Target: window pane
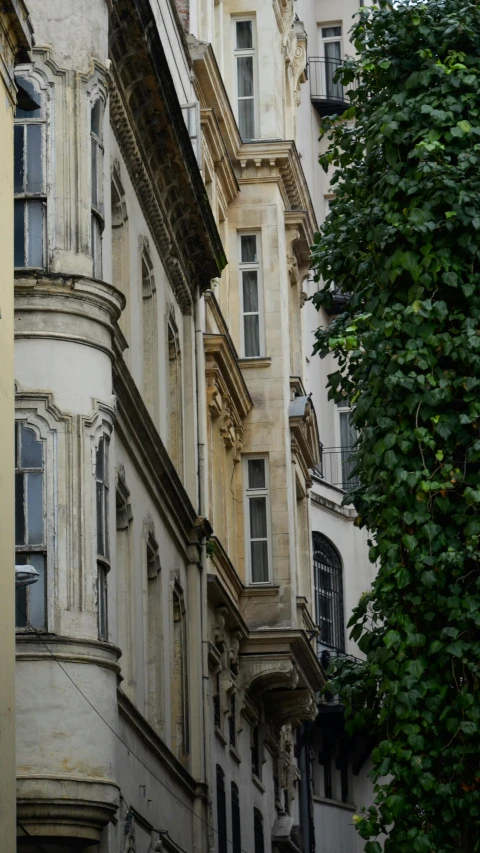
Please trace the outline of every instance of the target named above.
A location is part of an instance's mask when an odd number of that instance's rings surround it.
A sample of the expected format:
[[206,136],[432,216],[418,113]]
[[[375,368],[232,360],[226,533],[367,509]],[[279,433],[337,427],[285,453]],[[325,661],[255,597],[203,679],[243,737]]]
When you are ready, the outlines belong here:
[[237,49],[251,49],[253,46],[253,32],[252,21],[238,21],[236,24],[236,36],[237,38],[236,43]]
[[104,546],[104,538],[103,499],[103,485],[97,481],[96,488],[96,508],[97,530],[97,553],[103,556],[105,555]]
[[101,438],[99,442],[98,447],[96,453],[96,479],[103,482],[104,478],[104,438]]
[[334,26],[332,27],[328,27],[322,28],[322,37],[325,38],[341,37],[341,26]]
[[27,535],[29,544],[42,544],[44,539],[43,524],[43,474],[39,473],[31,473],[26,475],[28,495],[28,531]]
[[248,488],[253,489],[266,487],[265,468],[265,459],[250,459],[248,462]]
[[14,203],[14,267],[21,267],[25,266],[25,224],[24,220],[25,206],[25,201],[16,200]]
[[41,192],[43,188],[42,173],[42,162],[41,139],[42,129],[40,125],[30,125],[27,129],[27,181],[26,188],[27,192]]
[[42,442],[37,440],[36,436],[34,431],[21,424],[21,455],[20,464],[22,468],[43,468],[43,452]]
[[98,98],[91,110],[91,132],[95,134],[100,140],[102,139],[101,126],[101,102]]
[[253,96],[253,59],[252,55],[247,57],[237,57],[237,64],[238,94],[239,97],[249,97]]
[[43,201],[28,201],[28,266],[33,267],[43,267]]
[[102,258],[101,235],[100,224],[96,216],[92,215],[91,225],[92,231],[92,245],[93,267],[93,274],[96,279],[101,279],[102,275]]
[[107,577],[105,569],[100,563],[97,567],[97,580],[98,610],[98,631],[100,639],[107,639]]
[[260,356],[259,315],[244,315],[244,341],[245,357],[256,357]]
[[14,193],[22,193],[24,190],[24,130],[24,126],[14,126]]
[[38,571],[39,577],[35,584],[29,585],[30,608],[29,606],[30,616],[29,620],[33,627],[40,628],[44,628],[46,623],[45,592],[45,559],[44,554],[30,554],[29,563]]
[[251,561],[252,583],[259,583],[268,582],[268,549],[267,542],[257,541],[255,542],[251,542]]
[[91,190],[92,204],[94,207],[98,207],[98,181],[97,158],[98,151],[97,144],[93,138],[91,140]]
[[15,473],[15,545],[25,545],[25,532],[24,509],[24,475],[21,473]]
[[28,110],[24,110],[17,106],[15,117],[18,118],[41,118],[41,96],[35,89],[32,83],[26,78],[19,75],[15,78],[18,86],[25,91],[34,103],[39,105],[38,109]]
[[103,491],[104,495],[104,527],[105,547],[105,551],[104,553],[107,558],[109,558],[109,546],[108,523],[108,488],[104,487]]
[[258,273],[254,270],[250,270],[242,272],[243,288],[243,313],[258,312]]
[[[17,628],[25,628],[27,625],[27,587],[20,587],[15,589],[16,611],[15,623]],[[19,560],[21,555],[18,555],[15,562],[19,565],[26,561]]]
[[246,235],[241,237],[241,259],[242,263],[257,262],[257,239],[255,235]]
[[267,525],[266,502],[266,498],[264,497],[249,498],[250,520],[250,533],[251,539],[259,539],[267,537]]
[[325,56],[327,60],[336,66],[341,64],[341,43],[336,41],[332,42],[325,42]]
[[255,138],[254,112],[254,103],[253,98],[246,100],[239,100],[238,104],[239,110],[239,130],[241,137],[243,140]]

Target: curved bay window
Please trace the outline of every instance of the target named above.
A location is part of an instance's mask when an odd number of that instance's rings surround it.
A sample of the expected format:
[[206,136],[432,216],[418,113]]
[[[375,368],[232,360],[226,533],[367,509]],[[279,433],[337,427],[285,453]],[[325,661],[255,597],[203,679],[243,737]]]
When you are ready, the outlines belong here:
[[44,442],[38,439],[35,431],[21,422],[16,422],[15,429],[15,560],[17,565],[31,565],[37,570],[39,577],[35,584],[16,589],[16,627],[22,629],[31,627],[42,629],[46,627],[46,559],[44,457]]
[[102,248],[101,237],[103,229],[103,153],[104,149],[103,142],[103,104],[99,97],[92,106],[90,116],[91,164],[91,247],[93,262],[93,276],[97,279],[102,279]]
[[319,532],[313,532],[313,556],[315,605],[316,621],[321,630],[319,643],[343,652],[345,648],[344,624],[343,589],[342,562],[339,553],[329,540]]
[[24,96],[19,102],[15,113],[14,136],[14,267],[19,268],[43,268],[45,264],[45,220],[46,202],[45,179],[45,115],[43,99],[28,78],[18,75],[16,79],[17,86]]

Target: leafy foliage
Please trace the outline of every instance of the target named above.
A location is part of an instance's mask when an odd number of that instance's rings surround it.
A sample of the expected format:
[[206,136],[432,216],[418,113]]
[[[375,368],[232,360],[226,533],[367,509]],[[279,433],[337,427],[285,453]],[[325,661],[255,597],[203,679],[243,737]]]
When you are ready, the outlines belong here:
[[329,120],[322,125],[330,146],[320,161],[325,169],[334,169],[331,211],[313,249],[313,264],[323,288],[313,299],[318,307],[330,308],[333,286],[348,296],[346,311],[317,332],[316,348],[322,357],[332,351],[339,367],[329,378],[332,398],[349,397],[355,406],[353,420],[360,431],[357,470],[361,483],[352,493],[360,524],[372,532],[370,558],[379,565],[372,591],[363,596],[348,625],[367,659],[363,665],[342,663],[331,689],[343,695],[349,731],[366,728],[377,735],[374,753],[375,804],[356,821],[368,853],[379,853],[381,833],[385,833],[384,849],[390,853],[473,853],[480,850],[480,150],[480,6],[478,0],[426,0],[393,6],[382,0],[378,9],[362,9],[353,31],[358,60],[347,60],[339,74],[344,85],[357,81],[350,108],[341,120]]

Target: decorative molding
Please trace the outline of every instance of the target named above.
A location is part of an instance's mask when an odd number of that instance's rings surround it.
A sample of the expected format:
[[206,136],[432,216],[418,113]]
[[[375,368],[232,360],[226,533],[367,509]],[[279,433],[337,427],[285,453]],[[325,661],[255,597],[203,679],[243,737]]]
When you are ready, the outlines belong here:
[[240,654],[240,675],[242,689],[258,696],[267,691],[277,690],[281,688],[287,688],[294,690],[298,682],[299,675],[296,665],[289,654],[277,654],[273,652],[267,656],[260,654]]
[[310,395],[296,397],[289,403],[289,418],[292,452],[299,464],[307,487],[311,486],[310,470],[319,463],[320,442],[315,411]]
[[304,721],[316,720],[317,712],[317,705],[314,692],[308,689],[295,689],[293,690],[281,690],[273,692],[264,698],[264,702],[266,707],[266,715],[270,722],[275,728],[279,729],[286,725],[290,725],[294,728],[300,725]]

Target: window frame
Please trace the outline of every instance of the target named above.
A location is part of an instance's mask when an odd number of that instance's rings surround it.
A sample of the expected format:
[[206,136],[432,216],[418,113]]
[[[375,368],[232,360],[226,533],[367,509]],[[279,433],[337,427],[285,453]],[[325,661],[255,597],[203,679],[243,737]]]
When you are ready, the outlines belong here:
[[[332,643],[325,640],[320,633],[317,643],[320,652],[324,647],[344,654],[346,649],[345,635],[346,631],[345,618],[344,571],[343,562],[339,551],[329,539],[322,533],[318,531],[312,531],[312,547],[313,583],[315,618],[318,626],[322,626],[319,610],[319,603],[322,597],[331,601],[331,620],[322,617],[323,622],[331,622]],[[317,577],[322,565],[329,568],[332,579],[332,584],[329,590],[317,581]],[[337,565],[315,557],[320,551],[320,543],[326,549],[330,550],[336,560]],[[322,592],[331,592],[330,596],[322,595]]]
[[254,833],[254,849],[255,853],[265,853],[265,843],[264,820],[263,815],[257,807],[253,807],[254,817],[253,823]]
[[[108,642],[108,574],[110,570],[110,472],[110,435],[101,432],[98,442],[95,447],[95,503],[96,537],[96,565],[97,569],[96,580],[97,618],[98,640]],[[99,519],[98,488],[99,484],[101,488],[102,524],[103,554],[99,549]],[[98,454],[103,441],[103,480],[98,474]]]
[[[253,15],[249,15],[232,16],[232,32],[233,46],[234,68],[233,78],[234,82],[234,102],[235,116],[242,142],[248,141],[252,141],[259,138],[259,98],[257,62],[257,44],[256,17]],[[240,125],[239,104],[240,100],[249,100],[250,96],[239,96],[238,91],[238,59],[252,56],[253,94],[251,98],[253,101],[253,111],[254,133],[252,137],[243,137],[241,133]],[[237,48],[237,24],[243,22],[251,22],[252,26],[252,48]]]
[[240,796],[239,788],[235,782],[231,780],[231,815],[232,837],[232,853],[242,853],[241,838],[241,819]]
[[[104,217],[104,158],[105,154],[104,139],[104,127],[105,105],[102,97],[99,94],[90,101],[89,110],[90,129],[89,133],[90,145],[90,199],[91,205],[90,228],[90,240],[92,260],[92,274],[94,279],[103,280],[103,234],[105,222]],[[99,136],[92,128],[93,113],[98,103],[100,112],[99,119]],[[95,165],[96,183],[94,199],[94,172],[93,165],[95,158]]]
[[[244,515],[245,561],[247,582],[249,586],[268,586],[272,584],[273,580],[272,535],[271,510],[270,485],[269,455],[261,454],[245,454],[242,459],[243,469],[243,481],[244,505],[246,509]],[[267,544],[268,580],[254,581],[252,573],[251,546],[252,540],[250,536],[251,523],[250,518],[250,500],[257,497],[266,497]],[[265,488],[249,488],[248,461],[263,459],[265,463]]]
[[[41,115],[31,117],[14,115],[14,139],[17,128],[23,127],[23,156],[22,160],[23,172],[23,187],[21,191],[16,191],[14,186],[14,208],[17,209],[17,201],[23,205],[23,224],[24,238],[23,255],[25,263],[13,266],[15,270],[45,270],[47,266],[47,161],[46,153],[47,147],[47,119],[46,94],[38,80],[32,78],[28,69],[19,67],[16,71],[15,80],[25,81],[31,85],[40,102],[39,109]],[[40,126],[40,155],[41,189],[36,191],[29,191],[27,186],[28,174],[28,127]],[[29,208],[36,202],[40,202],[42,211],[41,237],[42,263],[34,265],[28,263],[30,250],[29,231]]]
[[217,816],[218,852],[219,853],[227,853],[228,845],[227,822],[226,786],[225,783],[225,774],[221,766],[217,763],[216,768],[216,794]]
[[[240,322],[240,337],[242,358],[252,359],[265,357],[266,349],[265,321],[264,290],[261,242],[261,231],[252,230],[250,231],[237,231],[237,249],[239,284]],[[243,272],[257,271],[258,307],[258,312],[246,312],[244,310]],[[258,313],[259,323],[259,355],[246,355],[245,346],[245,316],[250,316],[254,315]],[[242,262],[242,237],[255,237],[256,241],[256,262]]]

